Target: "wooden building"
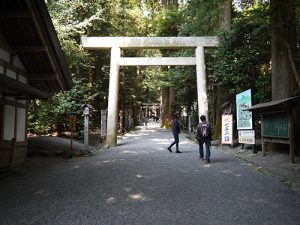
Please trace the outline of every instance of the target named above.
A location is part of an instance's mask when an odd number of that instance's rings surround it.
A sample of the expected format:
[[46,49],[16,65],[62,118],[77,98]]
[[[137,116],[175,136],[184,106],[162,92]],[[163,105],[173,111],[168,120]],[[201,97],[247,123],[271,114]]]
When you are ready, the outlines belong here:
[[28,100],[37,98],[40,99],[47,99],[56,92],[60,91],[69,90],[73,84],[59,41],[47,9],[43,0],[2,0],[0,3],[0,169],[12,168],[25,161],[27,156],[27,147],[26,128],[27,108]]
[[289,151],[291,163],[295,163],[295,155],[299,157],[300,155],[300,125],[300,119],[299,115],[300,111],[300,96],[296,96],[288,98],[264,103],[257,104],[251,107],[247,110],[255,112],[260,115],[261,125],[261,129],[262,151],[263,157],[266,153],[266,149],[265,147],[266,143],[270,143],[285,144],[289,145]]

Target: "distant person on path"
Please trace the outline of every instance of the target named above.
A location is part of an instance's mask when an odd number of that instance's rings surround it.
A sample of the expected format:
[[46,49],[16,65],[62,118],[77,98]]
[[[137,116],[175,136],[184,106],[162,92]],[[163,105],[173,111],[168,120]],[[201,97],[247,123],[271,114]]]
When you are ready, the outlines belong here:
[[134,123],[133,118],[134,117],[129,116],[128,122],[129,126],[129,129],[132,129],[133,127],[133,121]]
[[155,118],[156,122],[160,121],[159,120],[159,116],[157,114]]
[[198,126],[197,131],[197,139],[199,143],[199,149],[200,159],[204,160],[203,144],[205,143],[206,151],[205,159],[207,163],[211,163],[210,158],[211,151],[210,153],[211,143],[213,131],[211,124],[206,121],[206,118],[203,114],[200,118],[201,121]]
[[177,119],[177,115],[175,113],[173,116],[172,125],[171,123],[172,128],[172,132],[174,137],[174,142],[172,142],[170,146],[167,149],[170,151],[168,152],[172,152],[171,147],[172,149],[172,146],[176,144],[176,153],[182,153],[179,150],[179,140],[180,128],[179,123]]
[[148,117],[146,116],[144,116],[144,127],[147,128],[148,121]]

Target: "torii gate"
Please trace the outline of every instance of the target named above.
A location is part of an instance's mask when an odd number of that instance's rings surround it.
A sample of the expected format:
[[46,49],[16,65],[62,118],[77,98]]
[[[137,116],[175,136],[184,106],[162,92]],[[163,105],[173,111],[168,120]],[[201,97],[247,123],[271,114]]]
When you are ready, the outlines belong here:
[[[218,45],[218,41],[217,37],[212,36],[210,37],[82,37],[81,40],[83,48],[89,50],[111,49],[110,73],[108,107],[107,128],[107,144],[114,147],[117,143],[118,102],[119,84],[119,70],[120,66],[160,66],[158,65],[173,66],[177,65],[186,66],[191,66],[196,65],[197,81],[198,105],[199,116],[204,115],[208,116],[207,88],[206,79],[204,47],[214,47]],[[121,57],[121,49],[139,49],[142,48],[152,48],[156,49],[169,48],[178,49],[195,48],[195,57],[144,57]]]

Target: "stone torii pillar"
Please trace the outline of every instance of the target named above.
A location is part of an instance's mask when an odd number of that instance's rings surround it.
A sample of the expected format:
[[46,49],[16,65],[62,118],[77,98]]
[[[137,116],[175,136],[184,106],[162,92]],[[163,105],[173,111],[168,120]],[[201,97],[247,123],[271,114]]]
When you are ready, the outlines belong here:
[[119,89],[119,61],[121,54],[120,48],[118,47],[112,47],[111,51],[110,70],[109,91],[108,102],[108,106],[107,127],[107,136],[106,141],[109,146],[114,146],[117,141],[117,137],[116,130],[117,132],[118,114],[118,103],[119,97],[118,99]]
[[[81,40],[83,48],[91,50],[111,49],[110,81],[109,82],[108,112],[107,125],[107,144],[114,147],[117,143],[118,104],[119,84],[119,66],[135,66],[139,65],[143,66],[155,66],[159,65],[172,66],[178,65],[187,66],[196,66],[197,76],[197,83],[199,116],[204,115],[208,118],[207,92],[205,66],[204,47],[214,47],[218,45],[218,41],[217,37],[82,37]],[[149,57],[145,58],[133,57],[120,57],[121,49],[142,49],[145,48],[154,48],[158,49],[162,48],[177,49],[196,48],[195,57],[157,57],[153,58]]]
[[202,46],[200,46],[196,48],[196,66],[197,80],[197,84],[198,104],[198,112],[199,118],[201,115],[205,115],[208,120],[208,110],[207,91],[206,72],[205,62],[204,47]]

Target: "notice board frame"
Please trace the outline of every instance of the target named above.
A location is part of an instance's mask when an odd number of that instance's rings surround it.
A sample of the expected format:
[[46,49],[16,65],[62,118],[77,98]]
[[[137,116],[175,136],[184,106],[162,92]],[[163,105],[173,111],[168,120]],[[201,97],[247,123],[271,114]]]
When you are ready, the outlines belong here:
[[265,143],[268,142],[278,143],[289,144],[289,148],[291,164],[295,162],[295,129],[299,130],[298,127],[295,127],[295,123],[297,116],[297,112],[299,112],[300,102],[300,96],[295,96],[289,98],[276,100],[268,102],[258,104],[253,106],[248,109],[249,111],[253,111],[258,113],[261,115],[265,113],[283,112],[287,112],[288,118],[288,136],[287,138],[279,137],[275,137],[265,136],[261,135],[262,145],[262,149],[263,157],[265,154]]
[[288,130],[289,124],[288,111],[277,111],[273,112],[266,112],[261,114],[261,136],[265,137],[276,138],[284,138],[288,139],[290,137],[289,134],[289,128]]
[[[294,134],[294,126],[292,121],[293,115],[293,110],[291,109],[292,110],[272,111],[262,112],[261,114],[262,124],[261,129],[262,149],[262,153],[264,157],[266,154],[265,147],[265,143],[267,142],[276,143],[289,144],[291,162],[294,163],[294,138],[293,140]],[[279,124],[283,122],[282,121],[276,122],[278,124],[274,124],[275,128],[277,127],[278,129],[280,128],[287,129],[287,130],[283,132],[287,132],[287,136],[286,134],[282,135],[279,130],[277,134],[273,134],[267,133],[264,129],[264,123],[266,120],[264,121],[264,117],[270,118],[280,114],[286,116],[287,121],[284,122],[287,124]],[[275,122],[276,118],[274,118]],[[269,120],[268,123],[270,122]]]

